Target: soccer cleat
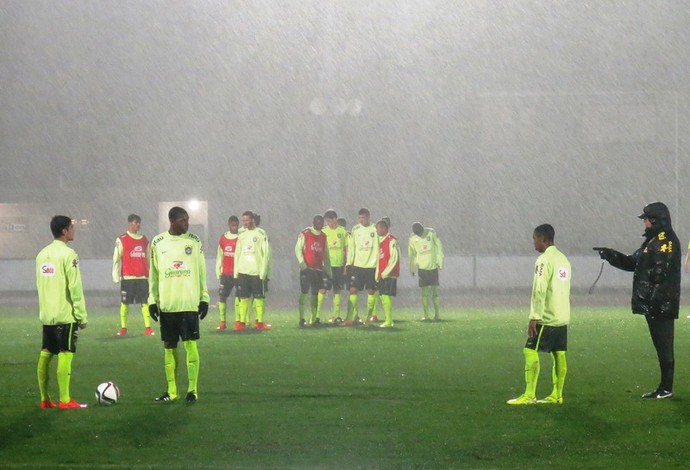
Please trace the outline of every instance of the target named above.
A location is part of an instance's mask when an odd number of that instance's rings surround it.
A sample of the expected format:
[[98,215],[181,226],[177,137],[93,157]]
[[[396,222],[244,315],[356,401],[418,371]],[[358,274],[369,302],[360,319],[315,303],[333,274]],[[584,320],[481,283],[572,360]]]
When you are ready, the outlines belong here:
[[58,405],[59,410],[60,409],[76,409],[87,408],[88,406],[87,404],[83,404],[77,403],[73,398],[70,402],[66,403],[60,401]]
[[299,328],[302,328],[306,327],[306,320],[304,319],[300,319],[299,322]]
[[658,389],[654,391],[642,394],[641,397],[643,398],[647,398],[662,399],[671,398],[673,395],[672,391],[670,391],[662,389]]
[[395,325],[392,322],[390,323],[383,323],[378,327],[385,328],[391,328]]
[[532,405],[536,404],[536,400],[534,397],[530,397],[524,394],[516,398],[511,399],[506,402],[509,405]]
[[255,329],[260,331],[263,330],[268,330],[272,328],[272,325],[262,322],[255,321],[254,327]]
[[439,315],[435,315],[434,317],[434,321],[438,321],[441,320],[440,316]]
[[119,336],[125,336],[127,333],[127,328],[121,328],[117,333],[116,335]]
[[237,321],[236,321],[234,326],[233,331],[241,331],[245,330],[246,326],[243,322]]
[[317,327],[321,326],[321,322],[319,318],[316,318],[312,324],[311,322],[311,326],[313,327]]
[[421,319],[421,321],[431,321],[431,319],[429,317],[425,316],[424,315]]
[[371,315],[368,320],[370,322],[378,322],[379,320],[376,314],[372,315]]
[[197,401],[197,397],[195,393],[190,391],[191,392],[188,392],[185,398],[185,401],[190,404],[194,403]]
[[151,327],[146,327],[145,330],[145,335],[148,336],[155,336],[155,332],[153,331]]
[[339,322],[339,326],[347,327],[348,326],[352,326],[354,325],[354,321],[352,320],[345,320],[340,323]]
[[225,321],[221,321],[219,325],[214,329],[217,331],[222,331],[227,329],[227,325]]
[[175,397],[171,396],[167,391],[160,396],[155,398],[154,400],[158,402],[170,402],[175,400],[177,399],[176,395]]
[[552,395],[550,395],[542,399],[537,400],[538,405],[539,404],[555,404],[562,405],[563,403],[563,398],[561,397],[556,397]]
[[40,406],[41,409],[56,408],[56,404],[53,401],[49,400],[43,400],[45,401],[41,401]]

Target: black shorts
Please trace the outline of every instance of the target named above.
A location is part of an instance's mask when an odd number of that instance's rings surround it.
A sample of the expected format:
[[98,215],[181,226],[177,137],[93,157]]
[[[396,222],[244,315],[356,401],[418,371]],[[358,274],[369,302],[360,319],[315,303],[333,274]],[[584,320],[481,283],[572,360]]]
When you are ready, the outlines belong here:
[[266,286],[265,282],[260,279],[258,275],[239,274],[235,284],[237,297],[242,298],[250,298],[261,299],[265,298],[265,294]]
[[328,288],[329,279],[325,272],[321,270],[310,269],[300,270],[300,283],[301,293],[306,294],[310,292],[314,294],[321,290],[327,290]]
[[42,349],[47,350],[53,354],[57,354],[61,352],[76,352],[78,335],[78,323],[71,323],[69,324],[47,325],[43,325],[42,345]]
[[347,280],[347,276],[344,272],[344,266],[340,266],[338,267],[332,267],[332,276],[328,285],[327,290],[339,291],[343,290],[346,284]]
[[219,289],[219,298],[221,302],[225,302],[230,295],[231,291],[236,284],[235,278],[231,275],[221,275]]
[[435,286],[439,286],[439,269],[428,270],[418,269],[418,283],[419,287]]
[[537,326],[537,333],[533,338],[528,338],[526,343],[525,348],[548,353],[556,351],[567,351],[567,325],[559,326],[547,326],[539,324]]
[[377,289],[380,295],[386,295],[394,297],[396,296],[397,288],[397,278],[391,278],[382,279],[378,281]]
[[180,340],[185,341],[200,339],[199,328],[199,316],[198,312],[177,312],[173,313],[161,312],[159,320],[160,322],[161,340],[167,343],[176,343]]
[[355,288],[359,291],[366,289],[376,290],[376,285],[375,276],[376,268],[370,268],[354,267],[351,272],[349,287],[351,288]]
[[123,279],[121,282],[121,303],[129,305],[134,304],[147,304],[148,294],[149,288],[147,279]]

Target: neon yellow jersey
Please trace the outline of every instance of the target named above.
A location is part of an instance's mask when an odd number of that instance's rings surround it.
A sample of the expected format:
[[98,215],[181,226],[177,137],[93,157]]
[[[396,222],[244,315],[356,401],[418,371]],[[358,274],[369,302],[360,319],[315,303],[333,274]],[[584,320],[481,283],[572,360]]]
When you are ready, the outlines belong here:
[[256,228],[250,230],[246,229],[239,232],[235,253],[235,267],[234,274],[236,278],[240,273],[249,275],[258,276],[262,279],[266,279],[270,275],[271,267],[271,249],[267,234],[263,229]]
[[169,313],[182,312],[197,312],[200,301],[209,302],[209,295],[207,286],[206,265],[201,241],[196,235],[189,233],[178,235],[172,235],[166,231],[155,237],[151,244],[151,249],[148,304],[158,303],[160,311]]
[[329,255],[329,259],[332,267],[340,267],[345,266],[348,240],[348,234],[346,229],[341,226],[337,226],[334,230],[327,226],[325,226],[322,230],[325,235],[326,233]]
[[363,268],[376,268],[378,263],[379,255],[379,239],[374,223],[366,226],[358,224],[352,228],[347,255],[347,264]]
[[79,265],[79,259],[77,253],[64,242],[60,240],[55,240],[39,252],[36,258],[36,282],[39,300],[39,319],[45,325],[53,325],[80,322],[87,323],[87,314]]
[[426,228],[421,237],[413,233],[409,238],[408,251],[408,256],[410,272],[414,273],[419,269],[425,270],[442,269],[444,261],[444,254],[442,244],[434,229],[430,228]]
[[529,320],[538,320],[541,324],[549,326],[560,326],[567,325],[570,320],[570,289],[572,272],[568,258],[553,245],[548,248],[536,259]]

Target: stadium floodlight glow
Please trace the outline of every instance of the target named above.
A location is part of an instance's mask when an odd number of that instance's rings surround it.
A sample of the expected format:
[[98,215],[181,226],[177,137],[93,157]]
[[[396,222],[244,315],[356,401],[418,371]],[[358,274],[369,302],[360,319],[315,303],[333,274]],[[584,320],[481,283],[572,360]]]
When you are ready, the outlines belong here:
[[200,209],[201,205],[200,201],[196,199],[190,199],[188,202],[188,206],[190,211],[197,211]]

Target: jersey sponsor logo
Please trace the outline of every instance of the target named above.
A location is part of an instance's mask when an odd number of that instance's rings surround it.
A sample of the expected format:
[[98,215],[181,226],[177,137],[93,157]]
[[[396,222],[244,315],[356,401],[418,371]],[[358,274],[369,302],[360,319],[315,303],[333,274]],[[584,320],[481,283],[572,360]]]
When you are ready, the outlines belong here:
[[171,267],[166,269],[164,273],[165,278],[180,277],[189,277],[191,274],[191,269],[186,267],[185,262],[180,260],[176,260],[172,262]]
[[190,246],[186,246],[184,250],[186,255],[191,255],[192,253],[192,247]]
[[658,238],[661,242],[662,241],[666,239],[666,235],[665,232],[660,232],[658,236]]
[[226,257],[234,257],[234,247],[229,245],[230,246],[226,246],[224,249],[223,255]]
[[71,265],[72,263],[72,267],[76,268],[77,267],[79,262],[77,258],[75,258],[74,260],[73,258]]
[[135,246],[133,250],[129,252],[129,256],[132,258],[145,258],[146,254],[143,246]]
[[316,242],[312,243],[312,244],[310,248],[312,252],[319,253],[323,252],[323,248],[321,244],[322,243]]
[[562,281],[566,281],[570,279],[570,275],[569,271],[567,267],[560,267],[558,270],[558,279]]
[[673,243],[674,242],[670,241],[669,242],[662,245],[660,249],[661,253],[672,253],[673,251]]
[[46,277],[50,277],[54,276],[56,272],[53,263],[44,263],[40,268],[40,272],[42,276]]

